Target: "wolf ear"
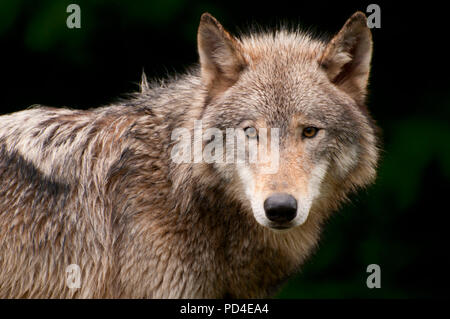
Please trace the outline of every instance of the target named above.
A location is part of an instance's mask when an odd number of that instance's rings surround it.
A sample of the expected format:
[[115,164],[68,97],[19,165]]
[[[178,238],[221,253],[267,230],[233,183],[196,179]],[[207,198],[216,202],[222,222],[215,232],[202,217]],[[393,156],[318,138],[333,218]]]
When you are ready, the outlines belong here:
[[320,64],[327,74],[331,82],[347,93],[359,104],[363,104],[365,99],[367,88],[372,52],[372,38],[370,30],[367,26],[367,20],[364,13],[358,11],[350,17],[342,28],[327,45],[324,52],[319,61]]
[[208,13],[204,13],[201,17],[197,38],[201,69],[201,74],[202,80],[207,87],[210,95],[215,95],[226,90],[236,82],[241,72],[246,67],[246,62],[242,54],[242,50],[239,42],[229,34],[215,18]]

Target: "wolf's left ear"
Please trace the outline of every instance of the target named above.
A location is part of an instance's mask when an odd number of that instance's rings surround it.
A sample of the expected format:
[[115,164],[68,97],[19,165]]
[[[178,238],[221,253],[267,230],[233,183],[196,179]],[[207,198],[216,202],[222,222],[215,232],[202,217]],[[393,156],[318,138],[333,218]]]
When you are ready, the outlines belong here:
[[234,84],[238,79],[241,72],[247,64],[243,55],[240,43],[226,31],[216,19],[208,13],[204,13],[201,17],[197,38],[201,69],[201,74],[202,80],[207,87],[210,95],[215,95],[225,90]]
[[320,65],[324,68],[329,78],[334,84],[347,93],[359,104],[363,104],[365,99],[367,88],[372,52],[372,38],[370,30],[367,26],[367,20],[364,13],[358,11],[351,16],[346,22],[342,29],[338,33],[327,45],[324,52],[319,61]]

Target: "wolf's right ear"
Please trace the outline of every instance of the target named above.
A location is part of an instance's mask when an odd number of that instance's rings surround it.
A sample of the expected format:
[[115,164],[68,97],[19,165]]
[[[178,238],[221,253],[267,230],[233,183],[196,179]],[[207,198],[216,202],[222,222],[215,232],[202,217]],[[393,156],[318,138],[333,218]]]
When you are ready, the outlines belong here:
[[215,18],[208,13],[204,13],[201,17],[197,38],[201,69],[201,75],[203,83],[207,86],[210,96],[214,96],[232,86],[238,79],[240,74],[247,64],[242,52],[239,41],[230,35]]
[[331,82],[351,96],[358,104],[363,104],[365,97],[367,88],[372,52],[372,38],[370,30],[367,25],[367,20],[364,13],[358,11],[349,18],[343,27],[339,32],[327,45],[319,62],[327,74]]

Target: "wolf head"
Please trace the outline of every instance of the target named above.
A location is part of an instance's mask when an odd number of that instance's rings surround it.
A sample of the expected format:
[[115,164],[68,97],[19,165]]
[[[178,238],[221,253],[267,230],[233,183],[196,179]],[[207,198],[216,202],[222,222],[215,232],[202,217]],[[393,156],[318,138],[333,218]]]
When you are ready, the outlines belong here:
[[[247,141],[260,142],[260,134],[265,130],[278,132],[277,153],[271,147],[266,151],[269,161],[243,164],[214,164],[214,168],[229,184],[229,190],[248,210],[261,225],[277,230],[283,230],[304,224],[312,214],[325,215],[337,207],[350,191],[370,183],[374,178],[378,154],[375,127],[364,105],[367,88],[372,50],[372,38],[363,13],[357,11],[330,41],[315,40],[308,35],[297,31],[280,30],[270,33],[251,34],[237,38],[229,34],[216,19],[207,13],[202,15],[198,33],[198,48],[200,59],[202,85],[204,85],[206,100],[201,120],[208,126],[225,130],[229,128],[241,128],[245,133]],[[266,168],[276,162],[276,171],[268,173]],[[272,143],[273,136],[267,137]]]

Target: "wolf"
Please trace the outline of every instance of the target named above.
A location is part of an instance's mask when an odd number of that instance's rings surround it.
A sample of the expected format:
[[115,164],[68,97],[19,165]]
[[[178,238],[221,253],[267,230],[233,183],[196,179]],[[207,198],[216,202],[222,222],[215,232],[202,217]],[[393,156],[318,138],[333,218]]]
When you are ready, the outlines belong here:
[[[377,127],[365,104],[372,53],[372,38],[363,12],[355,12],[334,37],[318,38],[299,30],[283,28],[233,36],[209,13],[202,14],[197,35],[199,63],[184,74],[158,82],[143,77],[140,91],[117,103],[89,110],[79,110],[38,106],[0,117],[0,298],[258,298],[272,296],[286,279],[295,274],[317,245],[323,223],[356,190],[374,182],[379,154]],[[267,173],[264,169],[274,159],[274,152],[268,151],[269,162],[242,163],[174,162],[170,156],[177,142],[171,134],[180,127],[194,134],[194,121],[201,121],[203,130],[210,128],[242,128],[247,140],[257,143],[262,128],[277,129],[279,136],[278,166],[276,172]],[[79,285],[70,285],[69,276],[77,275]]]

